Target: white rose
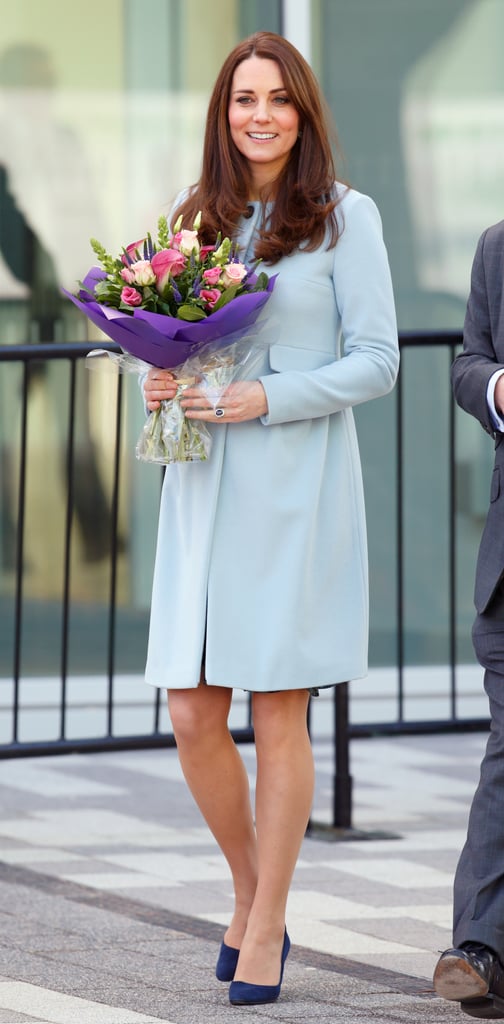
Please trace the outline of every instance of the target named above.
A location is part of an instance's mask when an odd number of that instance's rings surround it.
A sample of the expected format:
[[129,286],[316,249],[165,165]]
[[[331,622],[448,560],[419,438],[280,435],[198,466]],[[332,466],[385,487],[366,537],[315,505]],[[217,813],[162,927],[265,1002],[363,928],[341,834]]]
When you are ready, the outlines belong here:
[[135,283],[141,286],[145,286],[155,283],[156,277],[152,268],[150,261],[146,260],[136,261],[129,269],[134,274],[134,283]]
[[192,253],[199,254],[200,248],[197,231],[187,230],[185,229],[180,232],[180,237],[178,245],[179,250],[185,255],[188,256]]

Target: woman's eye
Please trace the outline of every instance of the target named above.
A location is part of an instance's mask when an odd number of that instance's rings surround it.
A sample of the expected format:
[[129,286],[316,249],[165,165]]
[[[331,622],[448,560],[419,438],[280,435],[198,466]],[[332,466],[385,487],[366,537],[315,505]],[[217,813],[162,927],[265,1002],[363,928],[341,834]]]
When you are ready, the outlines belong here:
[[288,97],[286,96],[276,96],[274,102],[279,105],[284,105],[289,103],[290,101]]
[[236,102],[241,105],[245,105],[251,102],[251,97],[247,96],[240,96],[242,97],[237,97],[237,98]]

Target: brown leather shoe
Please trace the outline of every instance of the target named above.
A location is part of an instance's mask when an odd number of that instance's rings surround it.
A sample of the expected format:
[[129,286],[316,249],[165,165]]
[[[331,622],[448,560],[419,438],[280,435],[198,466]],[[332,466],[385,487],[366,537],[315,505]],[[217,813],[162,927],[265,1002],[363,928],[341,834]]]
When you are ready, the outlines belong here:
[[436,966],[433,979],[435,992],[442,998],[460,1002],[462,1010],[468,1015],[482,1019],[504,1019],[504,970],[496,954],[484,945],[476,943],[466,943],[463,947],[446,950],[441,956]]

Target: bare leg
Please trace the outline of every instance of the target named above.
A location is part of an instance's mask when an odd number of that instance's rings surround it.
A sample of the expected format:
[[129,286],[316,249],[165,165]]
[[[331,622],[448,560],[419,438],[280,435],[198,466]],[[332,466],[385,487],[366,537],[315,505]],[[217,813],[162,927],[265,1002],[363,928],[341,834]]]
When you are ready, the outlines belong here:
[[256,840],[251,808],[248,779],[245,767],[227,726],[232,694],[229,688],[201,685],[194,689],[169,691],[168,704],[182,770],[190,790],[231,869],[235,895],[235,912],[225,935],[226,943],[235,948],[240,948],[255,893],[257,878],[257,861]]
[[287,898],[300,847],[306,830],[313,798],[314,776],[313,757],[307,727],[308,692],[304,690],[276,693],[254,693],[253,698],[253,713],[257,758],[256,821],[258,864],[258,881],[235,976],[237,980],[259,985],[277,985],[279,980],[281,953],[284,934]]

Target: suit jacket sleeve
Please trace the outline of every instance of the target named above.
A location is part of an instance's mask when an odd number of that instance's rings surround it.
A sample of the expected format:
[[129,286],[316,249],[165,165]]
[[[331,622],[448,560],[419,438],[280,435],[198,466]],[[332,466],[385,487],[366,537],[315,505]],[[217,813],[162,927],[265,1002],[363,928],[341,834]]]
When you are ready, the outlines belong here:
[[489,508],[479,548],[476,572],[474,600],[477,611],[481,614],[487,609],[501,579],[504,566],[504,533],[502,526],[504,491],[501,483],[504,461],[504,433],[495,430],[487,400],[488,381],[497,369],[504,369],[504,220],[486,230],[479,240],[473,263],[470,292],[464,326],[464,347],[452,366],[452,377],[455,396],[461,407],[480,421],[484,429],[496,437],[495,462],[491,483]]
[[496,349],[492,314],[495,310],[495,304],[500,301],[499,296],[494,297],[489,275],[494,275],[496,268],[500,266],[501,280],[503,263],[501,242],[501,258],[496,261],[495,256],[499,254],[487,229],[480,238],[474,258],[471,277],[471,286],[464,324],[463,350],[455,359],[452,369],[452,380],[454,393],[457,403],[466,411],[478,419],[485,430],[494,437],[495,428],[487,402],[487,389],[490,378],[497,369],[504,369],[504,363],[499,361]]

